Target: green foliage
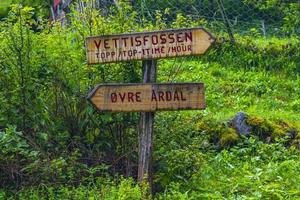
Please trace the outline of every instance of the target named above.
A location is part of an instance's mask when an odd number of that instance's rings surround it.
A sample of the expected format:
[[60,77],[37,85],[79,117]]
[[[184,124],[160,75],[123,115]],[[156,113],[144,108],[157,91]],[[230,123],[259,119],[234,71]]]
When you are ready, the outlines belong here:
[[266,20],[268,20],[272,19],[281,21],[283,24],[283,28],[286,33],[295,35],[299,29],[300,22],[298,18],[295,16],[299,15],[300,9],[300,5],[298,1],[292,0],[283,1],[275,0],[260,1],[258,0],[244,0],[244,2],[257,8],[257,9],[266,12],[264,13],[270,17]]
[[230,128],[228,128],[225,132],[221,134],[220,139],[220,144],[223,146],[225,146],[233,144],[239,139],[239,137],[235,130],[236,129]]
[[[119,155],[127,154],[135,148],[135,140],[136,134],[135,130],[137,118],[136,114],[107,114],[95,115],[93,109],[86,104],[85,96],[92,87],[102,82],[122,81],[136,81],[140,71],[136,69],[136,64],[131,65],[127,64],[112,65],[110,70],[104,70],[104,65],[99,65],[94,68],[88,67],[85,62],[85,53],[82,47],[85,37],[92,33],[98,34],[122,31],[133,31],[133,24],[135,14],[127,7],[121,10],[115,10],[116,15],[112,15],[106,19],[100,16],[99,12],[92,11],[88,8],[81,14],[75,12],[70,17],[72,26],[68,28],[63,28],[57,23],[50,27],[45,23],[37,24],[33,18],[34,13],[32,8],[15,5],[12,9],[8,19],[1,24],[0,41],[2,47],[0,51],[1,82],[0,83],[1,89],[0,126],[5,127],[11,124],[16,126],[17,130],[21,130],[28,140],[32,141],[31,145],[37,147],[41,157],[29,166],[26,177],[27,181],[31,182],[29,174],[34,173],[41,173],[45,182],[78,181],[81,176],[76,177],[76,173],[80,173],[81,169],[85,170],[87,165],[83,166],[76,160],[80,157],[87,159],[84,163],[88,163],[91,167],[96,166],[107,156],[107,160],[118,160]],[[88,29],[83,25],[82,20],[93,18]],[[39,32],[33,32],[31,25],[43,27]],[[129,17],[122,25],[116,22]],[[71,155],[76,151],[80,153],[73,159]],[[129,158],[118,162],[127,162]]]
[[52,1],[36,0],[4,0],[0,1],[0,20],[3,18],[7,17],[8,13],[14,5],[15,4],[21,4],[24,6],[26,6],[31,7],[35,9],[35,17],[41,19],[41,17],[47,17],[49,13],[49,9],[50,3]]
[[[169,9],[165,1],[159,1],[150,5],[151,1],[135,1],[133,7],[124,1],[120,1],[117,5],[111,7],[109,11],[95,9],[89,4],[80,11],[76,2],[67,16],[69,24],[64,27],[58,22],[49,23],[45,20],[36,20],[37,10],[27,6],[13,5],[6,20],[0,22],[0,157],[0,177],[1,181],[0,198],[8,199],[148,199],[147,186],[135,183],[132,179],[117,179],[122,175],[128,177],[136,175],[138,127],[138,113],[98,113],[87,103],[85,96],[96,84],[120,82],[141,82],[141,62],[134,62],[87,66],[83,41],[87,36],[195,26],[205,25],[216,31],[223,25],[218,22],[209,23],[206,19],[209,14],[185,15],[187,1],[169,1],[180,7],[179,12]],[[279,38],[261,37],[259,29],[253,27],[251,36],[235,35],[237,43],[231,44],[222,39],[225,31],[215,32],[218,41],[207,54],[201,57],[165,59],[159,61],[158,82],[205,82],[205,87],[207,108],[203,111],[160,112],[156,114],[154,152],[155,183],[156,199],[297,199],[300,195],[299,162],[300,134],[299,114],[300,82],[299,75],[300,69],[299,38],[295,35],[298,24],[298,5],[291,1],[285,8],[271,0],[260,6],[261,1],[247,1],[248,5],[270,12],[276,10],[284,11],[279,17],[284,17],[283,22],[286,32],[291,32],[291,37]],[[255,138],[241,138],[228,122],[240,109],[250,114],[247,123],[253,128],[251,133]],[[211,1],[188,1],[192,5],[213,8]],[[142,13],[135,9],[138,4],[143,7]],[[231,7],[229,0],[224,6]],[[275,20],[279,16],[271,15]]]
[[170,183],[169,191],[161,195],[165,198],[170,199],[170,195],[174,199],[180,198],[183,199],[297,199],[300,195],[299,191],[300,185],[300,176],[298,176],[300,167],[299,156],[299,151],[289,150],[280,144],[273,144],[271,145],[265,144],[254,138],[249,139],[245,139],[229,150],[224,150],[219,153],[212,152],[206,154],[205,161],[198,170],[191,174],[191,178],[184,182]]
[[198,59],[194,58],[176,59],[161,62],[159,81],[184,82],[204,82],[206,86],[206,102],[207,106],[205,114],[213,114],[213,118],[221,120],[228,119],[236,113],[242,110],[248,113],[258,115],[267,118],[287,119],[293,121],[299,120],[299,116],[296,112],[300,93],[298,89],[299,81],[298,75],[299,65],[298,43],[298,39],[294,38],[289,40],[273,38],[269,40],[255,39],[248,37],[241,37],[237,45],[233,45],[226,43],[216,46],[212,49],[204,56]]
[[26,167],[33,163],[37,159],[39,155],[39,151],[31,146],[28,139],[23,133],[16,131],[16,127],[7,127],[4,132],[0,132],[0,155],[1,153],[0,162],[0,169],[1,187],[5,187],[4,183],[5,184],[13,182],[18,186],[22,180],[26,175]]
[[4,197],[7,199],[14,199],[16,198],[21,200],[34,199],[47,199],[54,200],[77,199],[92,199],[115,200],[141,200],[148,199],[146,191],[147,187],[148,186],[136,184],[132,179],[123,179],[116,183],[107,179],[108,180],[100,180],[94,184],[89,186],[80,185],[76,187],[66,186],[62,186],[58,187],[54,186],[41,186],[34,188],[24,188],[17,194],[12,194],[0,193]]
[[1,1],[0,4],[0,19],[6,16],[8,12],[9,6],[10,5],[12,0],[7,0],[5,1]]
[[291,3],[286,7],[283,10],[284,14],[285,12],[284,23],[284,30],[290,33],[290,34],[297,35],[297,33],[300,27],[300,20],[296,16],[300,14],[300,4],[295,2],[296,3]]

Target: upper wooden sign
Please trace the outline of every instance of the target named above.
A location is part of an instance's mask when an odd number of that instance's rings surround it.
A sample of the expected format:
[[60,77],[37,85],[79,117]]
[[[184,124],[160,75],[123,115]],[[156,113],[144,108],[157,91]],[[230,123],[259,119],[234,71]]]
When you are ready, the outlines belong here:
[[108,35],[92,37],[88,37],[86,40],[86,47],[88,64],[104,63],[135,60],[153,59],[171,57],[194,55],[199,55],[205,53],[206,51],[215,40],[213,36],[203,28],[197,27],[199,28],[179,29],[160,31],[146,32],[115,35]]
[[97,109],[102,111],[123,112],[146,111],[173,110],[205,109],[204,83],[173,83],[171,84],[131,84],[109,85],[99,85],[89,94],[87,98]]

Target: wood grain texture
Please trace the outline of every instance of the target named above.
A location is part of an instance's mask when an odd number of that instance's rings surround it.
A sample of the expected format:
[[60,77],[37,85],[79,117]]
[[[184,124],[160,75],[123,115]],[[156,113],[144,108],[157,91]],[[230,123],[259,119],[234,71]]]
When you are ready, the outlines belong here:
[[107,35],[91,37],[86,38],[86,53],[88,64],[106,63],[123,61],[140,60],[174,57],[204,54],[215,40],[213,36],[207,31],[200,27],[195,28],[185,29],[178,29],[159,31],[135,33],[114,35]]
[[205,108],[204,83],[172,83],[170,84],[131,84],[99,85],[89,94],[88,99],[97,109],[101,111],[124,112],[135,112],[142,111],[151,112],[163,110],[178,110],[201,109]]
[[[153,172],[152,159],[154,127],[154,120],[155,112],[140,112],[139,135],[139,152],[138,175],[138,181],[141,182],[147,180],[149,188],[150,189],[149,193],[153,198]],[[155,83],[157,74],[157,60],[146,60],[142,62],[143,66],[143,83]]]

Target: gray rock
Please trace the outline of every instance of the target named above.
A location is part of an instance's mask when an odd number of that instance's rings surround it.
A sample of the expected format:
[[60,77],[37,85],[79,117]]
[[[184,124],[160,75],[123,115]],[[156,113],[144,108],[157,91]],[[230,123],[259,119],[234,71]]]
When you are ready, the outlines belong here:
[[246,122],[247,118],[247,114],[243,112],[238,112],[234,118],[230,121],[231,126],[236,130],[239,135],[243,135],[247,136],[250,135],[251,131],[251,126],[249,126]]

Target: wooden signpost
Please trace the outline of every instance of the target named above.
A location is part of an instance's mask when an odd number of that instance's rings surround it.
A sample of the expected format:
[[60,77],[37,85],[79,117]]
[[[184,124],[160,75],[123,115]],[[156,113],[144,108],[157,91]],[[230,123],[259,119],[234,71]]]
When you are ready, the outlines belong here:
[[215,40],[213,36],[203,28],[197,27],[198,28],[181,29],[136,33],[113,35],[109,35],[90,37],[86,38],[86,53],[88,64],[95,64],[125,61],[142,60],[143,72],[143,84],[115,84],[99,85],[89,94],[87,98],[98,110],[114,112],[141,112],[140,118],[139,139],[139,151],[138,180],[143,181],[147,176],[149,185],[152,191],[152,157],[154,112],[164,110],[205,109],[204,87],[203,83],[183,83],[155,84],[157,73],[157,58],[164,58],[204,54]]
[[211,34],[204,29],[199,27],[200,28],[180,29],[175,29],[171,30],[137,33],[113,35],[98,36],[94,37],[89,37],[86,39],[87,59],[89,64],[105,63],[123,61],[141,60],[174,57],[193,55],[199,55],[205,53],[210,46],[215,41]]
[[204,91],[204,87],[203,83],[181,83],[159,84],[149,84],[124,84],[102,85],[98,85],[90,94],[87,98],[98,110],[116,112],[152,112],[164,110],[178,110],[201,109],[205,109]]

